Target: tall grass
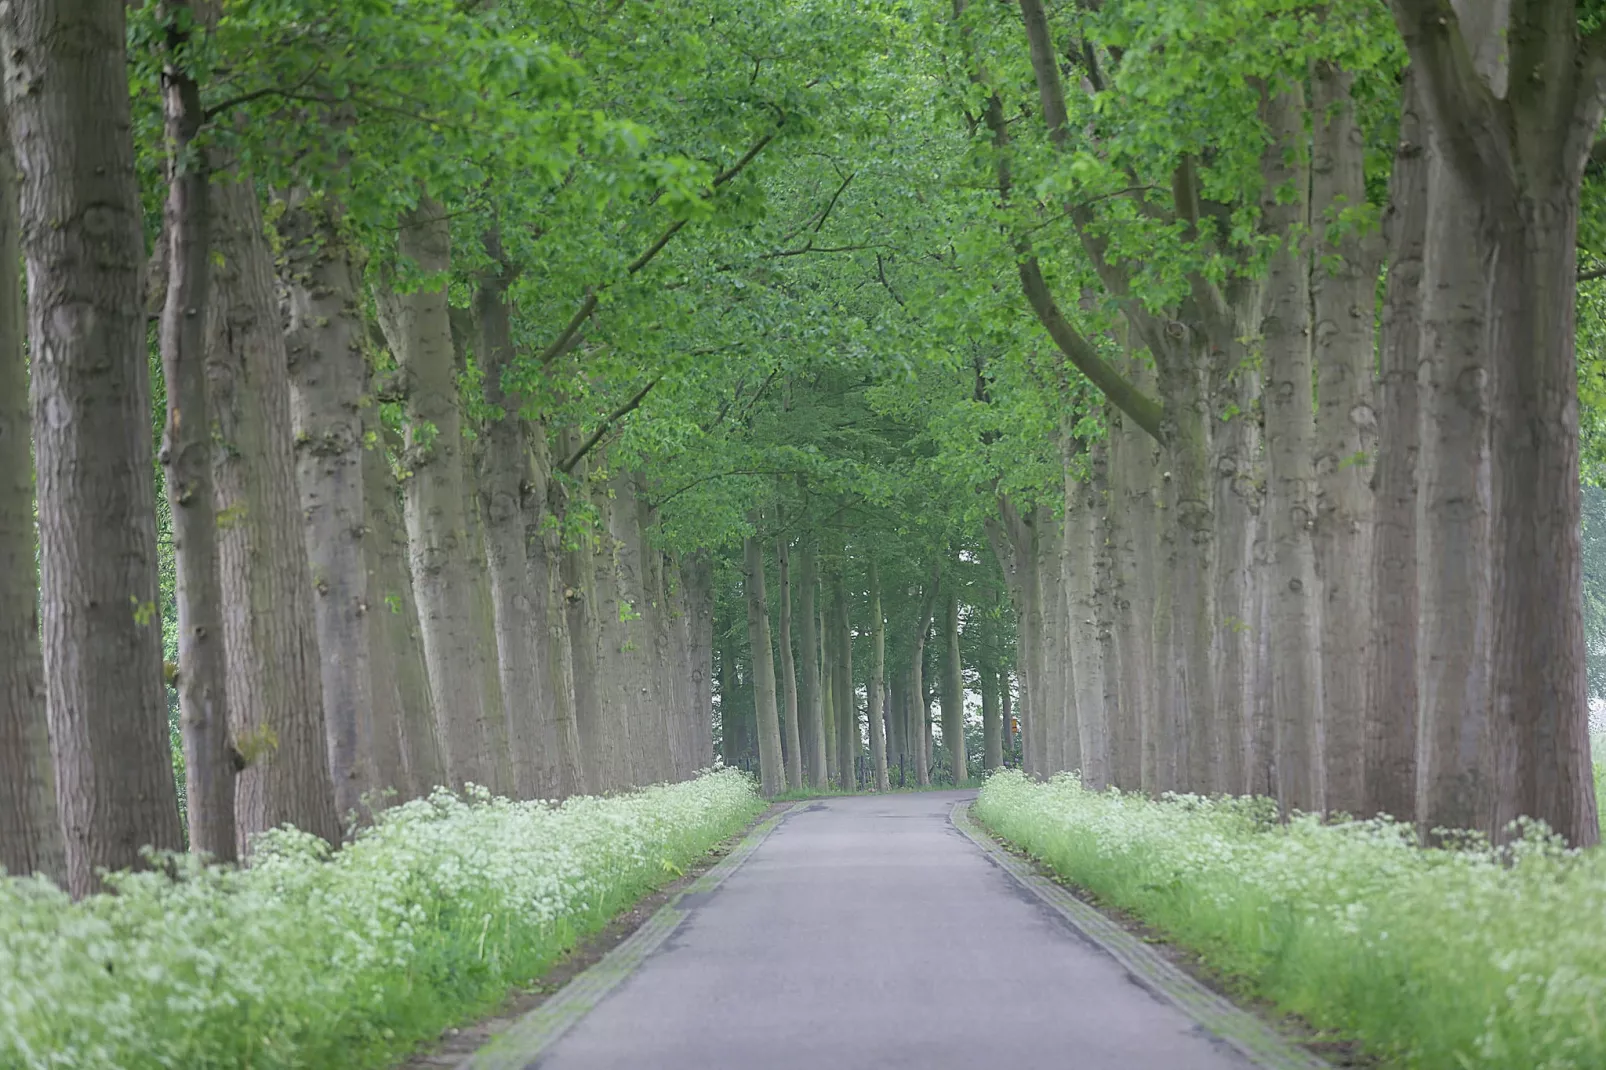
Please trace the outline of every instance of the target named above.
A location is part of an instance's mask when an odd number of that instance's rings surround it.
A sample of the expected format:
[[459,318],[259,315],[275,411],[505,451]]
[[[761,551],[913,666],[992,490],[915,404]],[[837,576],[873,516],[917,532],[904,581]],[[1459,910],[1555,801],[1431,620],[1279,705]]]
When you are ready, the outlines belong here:
[[1408,829],[1382,820],[1330,825],[1305,817],[1281,827],[1266,800],[1207,801],[1185,796],[1157,802],[1139,796],[1088,792],[1069,774],[1040,785],[1010,771],[991,778],[974,808],[981,822],[1108,903],[1131,912],[1191,948],[1238,983],[1322,1028],[1358,1040],[1393,1066],[1435,1070],[1598,1070],[1606,1065],[1606,851],[1569,852],[1544,835],[1530,835],[1504,860],[1487,849],[1419,851]]
[[141,1070],[145,1068],[379,1067],[444,1028],[500,1001],[512,986],[537,976],[579,938],[736,831],[762,809],[748,777],[725,771],[690,782],[609,798],[575,798],[558,805],[439,793],[381,813],[377,824],[331,858],[320,840],[287,829],[270,834],[248,870],[200,867],[180,857],[177,880],[153,872],[115,877],[118,893],[71,903],[49,884],[0,876],[0,1067]]

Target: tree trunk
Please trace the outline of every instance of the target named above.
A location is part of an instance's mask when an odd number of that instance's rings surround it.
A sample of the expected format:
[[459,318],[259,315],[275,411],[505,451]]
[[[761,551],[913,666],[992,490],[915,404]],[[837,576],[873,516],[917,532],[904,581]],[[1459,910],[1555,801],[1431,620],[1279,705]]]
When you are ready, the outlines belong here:
[[235,746],[248,761],[237,785],[236,831],[242,854],[255,834],[288,823],[338,845],[345,815],[337,809],[330,771],[312,583],[296,485],[285,340],[278,311],[273,265],[254,186],[249,178],[232,173],[216,184],[216,298],[210,324],[210,393],[219,444],[214,460],[225,614],[224,636],[229,668],[229,700]]
[[959,631],[958,594],[954,591],[949,593],[944,608],[945,655],[943,659],[943,673],[941,693],[941,708],[944,743],[950,757],[951,771],[955,786],[963,785],[969,778],[968,756],[964,728],[964,693]]
[[[382,287],[375,294],[382,328],[398,363],[405,393],[406,433],[404,496],[413,583],[435,706],[442,717],[442,741],[453,786],[460,789],[466,782],[488,783],[495,773],[485,744],[490,735],[480,652],[476,651],[478,629],[468,557],[462,421],[447,303],[445,281],[404,294]],[[448,220],[441,206],[426,198],[402,219],[397,251],[427,274],[448,271],[451,262]]]
[[80,897],[99,888],[98,869],[141,865],[141,847],[182,848],[162,681],[148,369],[141,284],[142,242],[126,68],[124,5],[114,0],[61,0],[48,4],[14,5],[0,21],[6,65],[5,93],[20,185],[20,235],[27,271],[44,663],[49,730],[54,753],[69,891]]
[[189,45],[187,30],[169,30],[169,60],[164,70],[163,87],[169,186],[165,211],[168,276],[159,332],[166,401],[162,463],[172,525],[178,641],[178,697],[185,763],[189,849],[226,863],[238,859],[235,826],[236,751],[230,740],[221,579],[212,469],[212,426],[207,399],[206,330],[211,284],[210,179],[203,152],[192,145],[203,120],[199,86],[170,57]]
[[[479,487],[492,606],[500,690],[504,698],[513,780],[520,798],[549,797],[559,792],[558,744],[550,686],[546,569],[536,575],[527,541],[530,519],[526,514],[526,489],[534,480],[528,430],[520,413],[521,399],[505,385],[514,354],[507,288],[511,271],[502,261],[499,236],[493,230],[485,238],[486,252],[501,269],[482,275],[475,296],[486,401],[492,411],[481,431]],[[533,559],[544,564],[544,555]]]
[[[13,875],[41,874],[59,883],[65,880],[65,854],[55,792],[40,649],[31,424],[29,412],[28,369],[22,338],[23,314],[17,176],[13,162],[6,107],[0,105],[0,868]],[[226,812],[232,839],[232,809]]]
[[[555,753],[544,761],[552,771],[553,790],[562,798],[586,792],[588,765],[583,751],[577,707],[573,644],[569,629],[571,590],[564,581],[563,521],[567,505],[565,489],[553,475],[546,429],[539,424],[527,426],[535,478],[524,509],[529,573],[535,599],[536,626],[544,630],[542,641],[547,676],[545,686],[551,708],[551,732]],[[708,621],[701,691],[705,698],[704,767],[712,767],[711,679],[712,637]],[[711,599],[711,576],[705,576],[704,597]]]
[[804,768],[802,738],[799,722],[799,701],[796,672],[791,639],[791,590],[789,546],[783,536],[777,543],[778,569],[778,581],[780,592],[779,623],[779,639],[785,707],[786,779],[789,788],[795,791],[803,787]]
[[836,653],[832,636],[834,631],[830,626],[825,609],[828,594],[822,585],[819,613],[818,629],[820,640],[820,686],[822,698],[822,714],[826,738],[826,759],[828,784],[836,784],[839,779],[840,753],[837,743],[836,694],[836,679],[834,667]]
[[857,763],[862,751],[853,674],[849,600],[843,574],[844,565],[840,564],[831,576],[833,618],[831,622],[835,649],[833,661],[834,679],[833,709],[836,715],[839,777],[843,790],[856,791],[859,786]]
[[1490,467],[1487,326],[1487,246],[1480,240],[1476,190],[1452,172],[1436,136],[1428,163],[1429,200],[1422,290],[1417,493],[1417,550],[1419,593],[1417,645],[1418,747],[1416,819],[1424,836],[1439,827],[1495,833],[1495,787],[1490,776],[1493,751],[1490,684],[1492,585],[1490,549]]
[[1315,471],[1318,491],[1314,547],[1323,600],[1321,634],[1323,752],[1326,765],[1325,801],[1328,811],[1362,815],[1365,809],[1366,703],[1372,653],[1372,545],[1374,516],[1371,472],[1376,423],[1372,402],[1377,266],[1374,252],[1353,213],[1366,204],[1364,165],[1366,144],[1351,101],[1352,75],[1320,61],[1312,69],[1313,100],[1312,224],[1316,241],[1312,278],[1317,398]]
[[1374,477],[1376,512],[1372,551],[1373,651],[1368,694],[1364,814],[1386,813],[1404,822],[1415,822],[1417,762],[1417,665],[1418,589],[1417,534],[1417,460],[1419,436],[1418,382],[1425,233],[1428,206],[1427,161],[1414,73],[1407,72],[1402,90],[1401,119],[1383,228],[1390,252],[1381,314],[1378,451]]
[[[1153,640],[1155,581],[1158,557],[1155,487],[1158,480],[1155,442],[1118,411],[1111,417],[1109,445],[1108,540],[1111,548],[1115,615],[1114,640],[1118,662],[1122,745],[1113,751],[1119,758],[1112,772],[1116,784],[1126,790],[1153,790],[1157,766],[1155,667]],[[1134,373],[1141,371],[1141,360],[1131,360]]]
[[1104,691],[1104,669],[1098,623],[1099,610],[1096,602],[1094,561],[1101,539],[1099,491],[1089,483],[1079,483],[1072,474],[1070,453],[1064,459],[1064,488],[1066,497],[1064,579],[1068,604],[1068,642],[1080,754],[1080,767],[1084,785],[1094,791],[1103,791],[1110,783],[1109,752],[1109,727]]
[[712,737],[712,669],[714,600],[712,561],[708,550],[698,550],[690,556],[682,571],[686,588],[686,599],[690,608],[691,642],[690,659],[692,664],[694,735],[696,766],[700,770],[711,767],[713,760]]
[[1000,727],[1002,754],[1002,764],[1007,765],[1015,745],[1015,736],[1011,681],[1011,674],[1007,668],[1000,673],[999,685]]
[[1263,227],[1281,241],[1268,266],[1264,320],[1260,326],[1265,355],[1265,423],[1270,474],[1268,500],[1273,567],[1272,646],[1279,803],[1284,811],[1320,812],[1324,808],[1319,620],[1312,527],[1316,509],[1312,462],[1315,433],[1312,399],[1308,225],[1308,165],[1303,149],[1304,102],[1296,90],[1286,90],[1269,99],[1266,106],[1271,139],[1264,157]]
[[384,429],[375,404],[362,408],[365,447],[362,456],[365,505],[364,551],[369,609],[365,616],[373,681],[374,716],[378,774],[381,786],[398,790],[406,798],[422,796],[450,783],[441,741],[440,721],[434,706],[408,562],[408,548],[399,490],[386,447],[392,439],[399,448],[399,436]]
[[331,776],[339,814],[359,809],[364,792],[394,785],[381,782],[376,763],[375,689],[382,686],[373,674],[368,642],[370,602],[364,553],[365,507],[362,406],[368,375],[363,347],[364,327],[358,293],[358,275],[341,235],[340,223],[328,202],[296,190],[289,195],[276,224],[281,249],[280,276],[288,301],[287,357],[296,466],[304,540],[316,594],[314,602]]
[[885,726],[883,718],[883,702],[886,677],[885,622],[882,612],[880,576],[876,560],[872,556],[868,561],[868,574],[871,623],[872,657],[871,673],[868,685],[868,724],[872,759],[877,790],[884,793],[890,790]]
[[744,590],[746,597],[749,640],[752,656],[755,710],[760,769],[761,793],[768,799],[784,790],[786,776],[782,764],[781,741],[765,580],[763,545],[756,537],[744,539]]
[[[471,639],[479,674],[483,711],[482,730],[485,734],[481,744],[487,759],[489,773],[486,786],[499,796],[519,796],[514,773],[514,756],[506,703],[501,684],[501,672],[497,655],[496,614],[487,560],[487,549],[481,513],[477,466],[473,458],[466,458],[464,468],[465,543],[475,630]],[[521,754],[534,750],[533,742],[526,738],[520,745]],[[523,656],[528,658],[533,655],[527,650]],[[464,372],[460,363],[458,375]]]
[[816,602],[818,582],[817,546],[811,541],[804,546],[801,563],[801,597],[799,607],[802,630],[801,648],[803,653],[801,708],[802,724],[799,729],[806,737],[807,772],[810,785],[817,790],[825,790],[830,784],[828,756],[829,752],[821,682],[820,640]]
[[[1253,567],[1253,537],[1260,504],[1260,429],[1254,416],[1260,401],[1260,378],[1240,343],[1235,339],[1220,345],[1212,366],[1213,407],[1216,413],[1215,454],[1215,508],[1218,533],[1215,590],[1217,624],[1215,630],[1217,700],[1214,734],[1219,743],[1209,789],[1241,795],[1247,788],[1248,718],[1254,666],[1254,636],[1249,626],[1257,577]],[[1252,335],[1258,316],[1259,287],[1246,285],[1233,310],[1238,336]]]

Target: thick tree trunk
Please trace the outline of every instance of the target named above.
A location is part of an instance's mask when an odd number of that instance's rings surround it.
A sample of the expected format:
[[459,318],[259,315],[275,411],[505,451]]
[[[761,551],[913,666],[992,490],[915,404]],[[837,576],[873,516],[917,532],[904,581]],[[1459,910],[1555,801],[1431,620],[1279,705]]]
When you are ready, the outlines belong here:
[[1312,399],[1308,224],[1308,162],[1303,150],[1304,105],[1298,92],[1288,89],[1269,99],[1266,108],[1271,140],[1264,158],[1263,226],[1282,243],[1269,262],[1261,333],[1265,354],[1265,415],[1269,476],[1268,504],[1273,565],[1272,646],[1279,804],[1286,811],[1320,812],[1324,807],[1319,628],[1320,615],[1312,535],[1316,506],[1312,462],[1315,433]]
[[[1154,790],[1158,763],[1154,641],[1155,570],[1159,567],[1155,494],[1158,477],[1155,441],[1119,412],[1111,419],[1108,504],[1108,539],[1111,547],[1115,610],[1114,641],[1118,662],[1122,745],[1115,750],[1119,760],[1112,771],[1116,784],[1127,790]],[[1135,382],[1142,361],[1132,360]]]
[[[65,858],[50,751],[39,630],[32,443],[27,364],[23,343],[23,320],[17,174],[14,169],[6,107],[0,105],[0,868],[13,875],[41,874],[59,883],[65,880]],[[232,808],[224,813],[232,842]]]
[[[486,540],[482,523],[477,466],[473,458],[466,458],[464,468],[464,489],[465,545],[471,595],[473,630],[471,641],[478,668],[484,716],[482,723],[483,739],[481,745],[486,756],[489,771],[486,786],[498,795],[518,795],[514,773],[514,755],[498,657],[494,598],[488,569]],[[527,737],[520,754],[534,750]],[[460,361],[458,375],[462,374],[463,366]]]
[[1081,746],[1076,707],[1076,686],[1070,648],[1070,605],[1065,577],[1065,517],[1055,517],[1047,506],[1039,506],[1035,521],[1041,625],[1038,630],[1044,679],[1044,726],[1046,775],[1081,768]]
[[1378,453],[1374,476],[1376,511],[1372,556],[1373,659],[1369,673],[1364,814],[1384,813],[1406,822],[1415,822],[1417,759],[1417,668],[1418,586],[1417,537],[1417,460],[1419,436],[1418,368],[1421,345],[1422,289],[1428,197],[1425,133],[1414,86],[1415,74],[1408,72],[1402,92],[1402,108],[1384,229],[1390,252],[1381,314]]
[[801,790],[804,780],[804,755],[799,720],[799,701],[795,661],[792,648],[791,631],[791,596],[790,553],[786,538],[777,541],[778,581],[780,592],[779,623],[779,639],[785,707],[786,781],[791,790]]
[[1006,747],[1004,741],[1007,725],[1001,718],[1008,716],[1001,712],[1000,689],[1001,680],[998,662],[996,613],[998,608],[998,590],[994,587],[994,614],[988,618],[982,647],[983,655],[979,670],[982,704],[983,742],[983,775],[1001,768]]
[[[559,792],[558,741],[554,721],[545,608],[549,576],[534,573],[527,537],[526,488],[534,481],[528,431],[520,414],[520,398],[504,384],[514,357],[510,310],[507,302],[508,268],[481,277],[475,296],[486,401],[492,411],[480,433],[479,504],[483,517],[500,689],[504,699],[514,787],[521,798],[548,797]],[[486,236],[486,249],[496,265],[502,263],[499,237],[493,232]]]
[[[1259,376],[1246,358],[1243,346],[1235,338],[1219,346],[1212,364],[1213,407],[1216,413],[1215,454],[1215,505],[1217,526],[1215,668],[1217,695],[1214,733],[1219,742],[1210,790],[1240,794],[1246,791],[1250,696],[1254,667],[1254,636],[1247,622],[1251,615],[1257,576],[1253,568],[1253,536],[1260,505],[1260,430],[1254,416],[1260,397]],[[1238,336],[1250,336],[1259,317],[1259,287],[1245,286],[1233,310]]]
[[362,456],[365,505],[364,551],[369,609],[365,616],[372,673],[377,767],[381,787],[397,789],[404,797],[417,797],[450,783],[441,741],[440,721],[434,706],[408,562],[408,547],[400,493],[386,448],[389,440],[399,447],[399,436],[383,427],[377,407],[371,404],[362,408],[365,447]]
[[[616,720],[617,704],[607,699],[601,652],[605,614],[611,609],[617,618],[618,605],[605,605],[599,596],[595,558],[602,556],[592,537],[562,551],[561,577],[565,590],[574,687],[576,720],[588,790],[596,792],[616,791],[631,785],[631,774],[628,725]],[[573,473],[580,488],[589,486],[588,464],[582,460]],[[566,453],[577,445],[572,434],[566,432],[560,445]],[[610,552],[606,566],[609,576],[612,571]]]
[[818,624],[820,640],[820,686],[822,697],[822,715],[825,728],[828,784],[836,784],[839,780],[840,753],[837,743],[836,698],[835,651],[831,628],[825,609],[828,594],[822,586],[820,613]]
[[1487,246],[1480,240],[1476,190],[1455,175],[1436,143],[1429,155],[1429,200],[1422,288],[1416,548],[1419,590],[1417,645],[1418,746],[1416,819],[1425,837],[1433,828],[1476,829],[1492,835],[1495,830],[1495,786],[1490,775],[1493,752],[1490,683],[1492,585],[1490,550],[1490,466],[1487,334]]
[[1179,558],[1179,545],[1186,534],[1177,523],[1166,523],[1160,518],[1176,516],[1178,481],[1156,472],[1155,514],[1160,523],[1155,527],[1152,613],[1149,622],[1150,680],[1149,718],[1143,722],[1143,790],[1152,795],[1182,789],[1178,757],[1182,746],[1179,710],[1184,689],[1185,665],[1175,617],[1175,584],[1182,567]]
[[1099,633],[1094,571],[1095,556],[1102,542],[1100,493],[1090,483],[1078,482],[1072,474],[1071,456],[1067,454],[1064,467],[1064,488],[1066,499],[1064,568],[1062,573],[1068,604],[1068,642],[1080,754],[1080,765],[1083,782],[1090,790],[1101,791],[1110,785],[1109,726],[1104,691],[1104,667]]
[[801,647],[803,656],[800,733],[806,737],[805,753],[808,759],[807,777],[812,788],[823,790],[829,786],[828,744],[824,712],[821,679],[820,639],[816,606],[818,583],[817,548],[811,540],[803,549],[800,575],[801,593],[799,608],[802,631]]
[[1315,470],[1318,494],[1314,545],[1323,601],[1321,630],[1323,747],[1326,766],[1325,801],[1328,811],[1362,815],[1365,809],[1366,706],[1372,654],[1372,555],[1374,511],[1371,472],[1377,425],[1372,400],[1377,270],[1376,255],[1353,213],[1366,203],[1364,164],[1366,145],[1351,99],[1353,76],[1320,61],[1313,66],[1312,224],[1315,240],[1312,280],[1317,398]]
[[943,622],[945,643],[941,692],[941,709],[944,744],[949,756],[954,785],[962,785],[969,777],[968,755],[964,727],[964,694],[960,640],[958,594],[952,590],[945,601]]
[[68,889],[77,897],[99,888],[98,869],[139,866],[141,847],[182,848],[162,681],[150,424],[150,389],[141,283],[143,253],[125,58],[124,5],[113,0],[62,0],[56,3],[13,6],[0,20],[7,71],[4,88],[20,186],[20,233],[27,278],[36,460],[43,651],[49,730],[56,760],[57,798],[64,830]]
[[[204,156],[192,146],[203,118],[199,87],[188,74],[170,63],[164,72],[163,89],[169,180],[165,217],[168,275],[159,333],[166,401],[162,463],[172,525],[178,641],[178,695],[186,774],[187,817],[190,849],[226,863],[237,860],[235,821],[236,752],[230,740],[221,581],[212,466],[212,428],[207,397],[206,330],[211,287],[211,240],[210,179]],[[167,45],[174,53],[188,44],[188,32],[173,30]]]
[[312,585],[296,485],[285,340],[278,311],[271,255],[254,186],[248,178],[232,174],[216,185],[216,299],[210,325],[210,392],[220,448],[214,454],[225,613],[225,643],[229,665],[229,699],[235,744],[248,761],[237,786],[236,820],[238,843],[245,854],[252,836],[286,822],[338,844],[344,815],[337,809],[330,771]]
[[[276,223],[281,248],[280,277],[289,308],[286,336],[296,467],[305,547],[311,568],[330,768],[339,814],[359,809],[364,792],[396,785],[378,773],[376,739],[393,737],[395,724],[376,729],[374,691],[379,686],[370,659],[368,569],[364,556],[365,507],[362,406],[368,377],[357,272],[342,238],[339,222],[329,202],[297,191],[290,194]],[[388,760],[395,752],[388,742],[384,747]],[[384,771],[394,777],[395,765]]]
[[755,709],[760,770],[761,792],[765,797],[772,797],[784,790],[786,777],[782,763],[781,742],[765,580],[763,545],[757,538],[749,537],[744,542],[744,590],[746,598],[749,642],[752,654]]
[[[404,505],[414,589],[435,707],[441,717],[442,742],[453,788],[469,782],[488,784],[495,772],[485,745],[489,735],[483,674],[468,555],[462,424],[445,282],[404,294],[380,287],[375,295],[382,328],[398,363],[406,403]],[[448,220],[441,206],[427,199],[402,218],[397,250],[425,273],[446,272],[451,262]]]
[[877,790],[884,793],[890,790],[888,767],[886,729],[883,708],[886,676],[885,621],[882,612],[880,575],[876,560],[872,556],[868,561],[868,573],[871,626],[872,658],[870,678],[867,686],[868,700],[868,725],[872,763]]
[[[712,558],[707,550],[698,550],[688,558],[682,569],[688,603],[691,640],[690,659],[692,666],[694,733],[694,751],[697,769],[710,768],[713,761],[712,732],[712,679],[714,600]],[[807,657],[805,653],[805,688],[808,684]]]
[[[562,483],[553,476],[546,430],[540,424],[527,427],[535,477],[525,508],[528,565],[534,594],[537,627],[544,629],[543,644],[546,672],[546,693],[551,704],[551,735],[556,751],[544,764],[553,769],[553,788],[561,798],[586,792],[589,766],[583,751],[576,700],[576,681],[569,609],[571,590],[564,581],[563,518],[568,504]],[[700,687],[705,700],[703,766],[713,765],[711,707],[712,622],[705,621],[705,662]],[[704,608],[711,614],[711,574],[698,575],[704,584],[700,597],[710,603]]]

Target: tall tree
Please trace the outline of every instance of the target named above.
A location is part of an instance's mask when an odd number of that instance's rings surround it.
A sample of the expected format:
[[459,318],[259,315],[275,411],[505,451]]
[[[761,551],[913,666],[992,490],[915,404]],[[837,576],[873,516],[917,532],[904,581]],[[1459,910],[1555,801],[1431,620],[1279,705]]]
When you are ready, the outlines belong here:
[[322,693],[337,811],[343,815],[360,807],[365,792],[403,787],[394,780],[399,769],[394,759],[377,760],[381,749],[389,756],[396,749],[378,740],[396,738],[399,725],[390,705],[382,707],[388,722],[379,725],[374,691],[393,684],[376,678],[369,650],[367,615],[375,610],[365,557],[365,513],[363,409],[368,378],[358,271],[342,229],[340,206],[332,198],[297,188],[283,198],[275,225],[281,251],[279,273],[287,305],[286,341],[297,481],[306,549],[312,574]]
[[880,572],[875,556],[868,559],[869,607],[871,622],[872,659],[870,676],[867,684],[868,726],[876,787],[879,792],[889,792],[886,731],[883,712],[886,673],[885,622],[882,610]]
[[406,404],[405,508],[415,595],[436,709],[443,719],[442,741],[453,786],[489,782],[493,757],[488,753],[482,653],[478,652],[468,553],[461,404],[457,384],[444,274],[451,268],[450,224],[442,206],[426,197],[402,219],[397,249],[426,279],[408,293],[381,286],[376,295],[381,325],[400,369],[396,392]]
[[944,745],[948,752],[951,765],[951,772],[955,785],[963,784],[969,778],[967,750],[964,727],[964,695],[960,640],[958,591],[950,589],[944,602],[943,631],[945,645],[942,660],[940,699]]
[[211,238],[210,177],[205,154],[194,142],[204,119],[200,89],[189,69],[191,9],[178,1],[169,6],[163,89],[169,184],[164,223],[168,277],[159,338],[165,384],[166,416],[161,457],[172,524],[178,640],[178,691],[184,750],[190,848],[229,863],[236,859],[235,801],[236,751],[230,739],[223,601],[211,452],[213,430],[207,394],[207,311],[211,294]]
[[5,107],[0,107],[0,867],[12,874],[40,873],[59,882],[65,878],[65,863],[50,750],[40,650],[31,425],[28,407],[28,367],[23,344],[23,318],[18,221],[18,189]]
[[799,701],[796,671],[791,634],[791,593],[790,550],[786,539],[783,535],[777,542],[778,582],[780,593],[779,620],[779,643],[784,699],[784,738],[786,754],[786,777],[789,789],[798,790],[802,789],[804,774],[804,758],[799,720]]
[[13,3],[0,13],[0,42],[6,61],[5,98],[20,184],[20,235],[26,270],[36,463],[44,673],[69,891],[82,896],[99,887],[98,870],[140,865],[142,847],[182,848],[162,681],[149,382],[141,272],[144,256],[125,53],[125,4],[112,0]]
[[330,774],[312,586],[295,480],[286,348],[278,306],[272,261],[255,184],[236,172],[220,175],[214,186],[216,289],[209,319],[209,398],[217,425],[214,469],[225,614],[224,641],[229,668],[229,695],[234,741],[246,762],[236,785],[236,834],[242,852],[249,852],[251,836],[286,823],[338,844],[342,827]]
[[801,648],[802,654],[801,717],[800,732],[806,737],[805,752],[809,756],[808,781],[813,788],[823,791],[829,784],[828,755],[829,751],[821,683],[818,616],[816,610],[818,582],[818,562],[816,545],[811,539],[803,548],[801,565],[799,611],[802,628]]
[[[1428,218],[1426,291],[1445,289],[1484,308],[1488,330],[1461,349],[1488,378],[1489,439],[1495,450],[1490,467],[1491,665],[1487,693],[1468,696],[1486,710],[1496,742],[1500,796],[1493,832],[1517,814],[1544,820],[1574,845],[1591,845],[1599,841],[1599,819],[1590,767],[1581,600],[1577,378],[1575,344],[1576,246],[1582,173],[1606,108],[1606,29],[1580,41],[1577,4],[1489,0],[1394,0],[1392,7],[1417,72],[1444,182],[1434,191],[1464,197],[1469,219]],[[1444,254],[1465,253],[1453,228],[1469,226],[1482,242],[1474,262],[1488,265],[1484,278],[1455,278]]]
[[750,536],[744,543],[744,590],[747,609],[748,632],[752,657],[754,695],[761,787],[763,796],[772,797],[781,792],[786,781],[786,773],[782,765],[781,742],[777,705],[773,657],[765,583],[763,544],[758,538]]

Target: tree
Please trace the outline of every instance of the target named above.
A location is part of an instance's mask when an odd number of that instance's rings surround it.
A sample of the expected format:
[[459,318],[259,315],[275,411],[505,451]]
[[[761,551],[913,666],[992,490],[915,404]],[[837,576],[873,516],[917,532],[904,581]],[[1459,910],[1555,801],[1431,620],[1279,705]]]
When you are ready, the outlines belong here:
[[162,690],[148,379],[141,280],[143,254],[124,48],[124,5],[108,0],[13,4],[0,17],[0,38],[6,57],[6,101],[20,182],[20,234],[27,273],[40,550],[40,584],[46,701],[65,844],[67,886],[76,897],[98,889],[100,869],[141,865],[141,849],[180,850],[182,843]]
[[0,108],[0,399],[0,508],[0,793],[0,867],[12,874],[40,873],[59,882],[65,878],[65,860],[55,795],[38,633],[36,548],[27,378],[28,366],[23,346],[17,185],[5,108]]

